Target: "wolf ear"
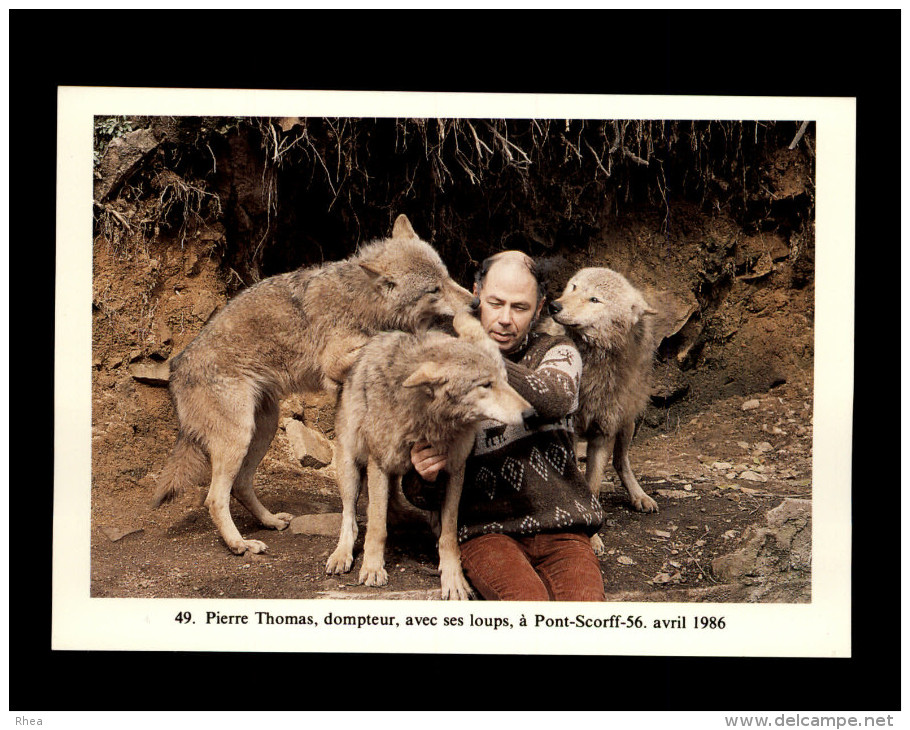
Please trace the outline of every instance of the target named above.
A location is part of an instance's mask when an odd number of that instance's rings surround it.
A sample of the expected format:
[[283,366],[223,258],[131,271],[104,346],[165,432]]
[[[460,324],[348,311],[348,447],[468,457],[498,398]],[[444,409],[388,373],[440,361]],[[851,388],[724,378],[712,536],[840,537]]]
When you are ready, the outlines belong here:
[[657,315],[658,311],[652,308],[642,298],[641,303],[635,303],[632,305],[633,323],[638,323],[642,317]]
[[400,214],[395,220],[392,233],[392,238],[407,237],[418,238],[409,220],[405,214]]
[[409,388],[421,386],[429,386],[432,390],[432,387],[444,384],[447,380],[442,371],[440,365],[434,362],[423,362],[402,384],[403,387]]
[[378,288],[392,290],[395,286],[395,282],[391,279],[374,263],[359,262],[361,269],[367,274],[371,284]]

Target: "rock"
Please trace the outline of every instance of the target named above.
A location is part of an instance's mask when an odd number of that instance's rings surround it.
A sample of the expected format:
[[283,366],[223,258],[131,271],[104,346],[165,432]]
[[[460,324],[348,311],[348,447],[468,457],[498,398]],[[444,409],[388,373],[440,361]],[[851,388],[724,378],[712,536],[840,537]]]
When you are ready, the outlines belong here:
[[753,451],[757,453],[764,453],[773,450],[773,446],[768,442],[759,442],[753,445]]
[[811,501],[803,499],[785,499],[780,505],[767,513],[765,525],[748,527],[744,533],[742,547],[732,553],[717,558],[712,561],[712,570],[717,578],[727,581],[746,578],[789,579],[807,580],[811,564]]
[[763,253],[754,264],[752,270],[748,273],[736,277],[741,280],[752,280],[760,278],[767,275],[774,269],[770,253]]
[[101,532],[113,542],[118,541],[124,537],[131,534],[142,532],[144,528],[129,528],[101,527]]
[[306,120],[305,118],[297,117],[280,117],[275,120],[275,122],[282,132],[288,132],[295,126],[305,124]]
[[328,590],[320,591],[318,598],[332,600],[368,600],[372,599],[421,601],[430,600],[442,600],[441,589],[422,589],[399,591],[394,591],[384,588],[351,591],[339,590]]
[[657,494],[663,497],[677,499],[683,498],[698,497],[698,496],[695,492],[671,489],[659,489],[655,490]]
[[721,462],[717,461],[712,464],[712,468],[716,470],[722,471],[726,471],[731,469],[733,465],[728,462]]
[[768,478],[754,471],[748,470],[739,474],[738,478],[756,482],[766,482]]
[[743,403],[741,407],[743,411],[746,411],[756,409],[760,407],[760,401],[756,399],[752,399]]
[[159,386],[167,386],[169,382],[169,365],[165,362],[157,363],[137,363],[130,366],[129,370],[132,377],[137,381],[145,384]]
[[109,199],[138,167],[141,163],[159,144],[159,138],[148,129],[141,129],[126,134],[110,142],[99,165],[100,178],[94,181],[94,199],[103,202]]
[[333,457],[333,449],[331,443],[321,434],[309,428],[295,419],[287,419],[285,423],[285,429],[294,458],[298,460],[303,467],[321,468],[331,464]]
[[184,265],[184,274],[187,276],[192,276],[198,274],[198,270],[197,266],[199,262],[199,256],[193,249],[187,249],[185,254]]
[[340,531],[342,519],[342,513],[324,513],[320,514],[300,515],[291,520],[289,528],[293,534],[324,535],[336,537]]
[[635,561],[633,559],[626,556],[619,556],[616,561],[621,564],[630,566],[635,564]]

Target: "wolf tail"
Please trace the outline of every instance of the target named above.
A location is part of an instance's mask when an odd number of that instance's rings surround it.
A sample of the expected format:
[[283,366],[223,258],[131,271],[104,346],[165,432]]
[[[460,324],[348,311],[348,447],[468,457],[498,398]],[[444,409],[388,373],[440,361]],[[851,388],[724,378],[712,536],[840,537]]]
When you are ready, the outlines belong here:
[[153,509],[158,507],[164,502],[173,500],[188,489],[203,482],[209,473],[209,460],[200,443],[192,437],[180,431],[171,454],[158,479],[158,486],[151,504]]

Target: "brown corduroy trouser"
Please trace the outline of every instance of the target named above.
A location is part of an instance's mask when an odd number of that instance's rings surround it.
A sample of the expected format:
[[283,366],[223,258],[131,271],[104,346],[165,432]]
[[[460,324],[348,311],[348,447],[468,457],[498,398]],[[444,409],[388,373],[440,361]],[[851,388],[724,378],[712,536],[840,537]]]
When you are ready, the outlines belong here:
[[472,538],[461,545],[461,559],[465,575],[476,591],[486,600],[541,601],[605,601],[604,585],[599,562],[586,535],[578,533],[547,533],[516,537],[496,533]]

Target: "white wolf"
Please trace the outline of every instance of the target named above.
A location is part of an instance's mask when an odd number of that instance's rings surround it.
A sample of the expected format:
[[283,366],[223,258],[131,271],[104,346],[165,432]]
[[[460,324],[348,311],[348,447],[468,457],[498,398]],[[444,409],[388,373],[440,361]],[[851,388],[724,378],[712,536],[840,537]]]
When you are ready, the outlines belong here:
[[[562,295],[551,303],[549,309],[554,321],[563,326],[579,347],[584,365],[580,390],[580,406],[576,416],[576,430],[587,442],[586,480],[593,494],[598,495],[610,450],[614,467],[636,510],[646,512],[658,511],[658,504],[644,492],[631,469],[629,454],[637,417],[644,411],[650,394],[650,380],[654,355],[659,342],[655,320],[659,313],[627,279],[611,269],[590,267],[579,270],[569,281]],[[595,549],[603,549],[595,540]]]

